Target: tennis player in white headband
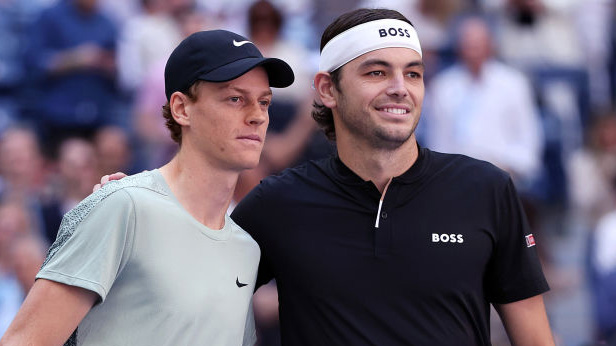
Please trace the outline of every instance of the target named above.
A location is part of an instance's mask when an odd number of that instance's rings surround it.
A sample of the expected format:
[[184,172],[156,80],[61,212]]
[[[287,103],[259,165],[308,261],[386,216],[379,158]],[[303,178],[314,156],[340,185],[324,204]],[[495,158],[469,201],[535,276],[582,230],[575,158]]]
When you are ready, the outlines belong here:
[[[542,297],[549,288],[539,262],[533,238],[510,176],[493,165],[462,155],[437,153],[417,144],[415,130],[420,118],[425,91],[422,50],[415,29],[401,13],[385,9],[359,9],[342,15],[326,28],[322,36],[320,65],[314,81],[320,104],[315,102],[312,115],[330,138],[336,141],[337,156],[309,163],[278,178],[266,180],[234,210],[236,220],[256,220],[251,223],[238,223],[253,232],[254,239],[268,239],[260,243],[275,275],[279,291],[282,338],[285,345],[490,345],[490,304],[496,308],[513,345],[554,345]],[[265,211],[274,209],[281,216],[270,223],[263,223]],[[299,269],[297,263],[310,263],[305,270]],[[297,297],[300,285],[303,296]]]

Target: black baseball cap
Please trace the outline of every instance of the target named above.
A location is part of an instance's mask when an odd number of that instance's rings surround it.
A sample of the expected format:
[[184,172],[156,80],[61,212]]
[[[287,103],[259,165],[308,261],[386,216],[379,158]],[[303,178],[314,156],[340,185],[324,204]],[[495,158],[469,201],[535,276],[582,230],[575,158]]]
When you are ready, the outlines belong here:
[[290,66],[285,62],[276,58],[264,58],[256,46],[245,37],[226,30],[208,30],[194,33],[185,39],[174,49],[167,62],[165,69],[165,92],[168,101],[173,92],[178,91],[185,92],[197,79],[212,82],[225,82],[239,77],[245,73],[258,66],[264,67],[268,75],[270,87],[282,88],[291,85],[294,80],[294,75]]

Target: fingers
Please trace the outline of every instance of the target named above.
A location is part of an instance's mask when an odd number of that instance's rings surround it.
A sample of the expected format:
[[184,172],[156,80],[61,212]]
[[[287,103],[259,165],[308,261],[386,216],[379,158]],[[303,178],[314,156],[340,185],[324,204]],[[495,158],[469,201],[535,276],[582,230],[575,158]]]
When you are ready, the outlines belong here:
[[119,180],[127,176],[125,173],[121,172],[117,172],[108,176],[108,181],[115,180]]
[[127,176],[125,173],[121,172],[117,172],[110,175],[106,175],[102,176],[99,184],[94,185],[93,190],[94,193],[96,191],[109,182],[115,180],[119,180]]

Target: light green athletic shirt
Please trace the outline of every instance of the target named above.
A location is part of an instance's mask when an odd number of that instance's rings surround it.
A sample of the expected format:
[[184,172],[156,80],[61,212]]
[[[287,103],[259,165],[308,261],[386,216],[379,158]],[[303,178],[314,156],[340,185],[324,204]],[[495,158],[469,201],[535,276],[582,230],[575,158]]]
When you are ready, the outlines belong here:
[[253,345],[256,340],[251,302],[256,280],[260,251],[256,242],[226,215],[224,228],[220,230],[209,229],[192,217],[177,201],[157,169],[109,183],[91,195],[64,216],[57,239],[50,249],[44,264],[37,277],[87,289],[97,293],[100,299],[79,325],[67,345],[174,345]]

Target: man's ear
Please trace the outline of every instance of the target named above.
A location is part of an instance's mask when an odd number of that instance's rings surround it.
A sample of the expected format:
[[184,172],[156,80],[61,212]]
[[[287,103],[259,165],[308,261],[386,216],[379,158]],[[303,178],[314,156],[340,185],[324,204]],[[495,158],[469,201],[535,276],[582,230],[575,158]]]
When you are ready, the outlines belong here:
[[172,115],[174,119],[179,125],[186,126],[190,125],[190,118],[187,112],[187,108],[189,100],[185,94],[176,91],[172,94],[169,102],[170,106],[170,110]]
[[336,88],[333,82],[329,73],[323,72],[319,72],[315,75],[314,82],[315,89],[320,98],[323,105],[329,108],[335,108],[337,104],[334,95],[335,91],[334,89]]

